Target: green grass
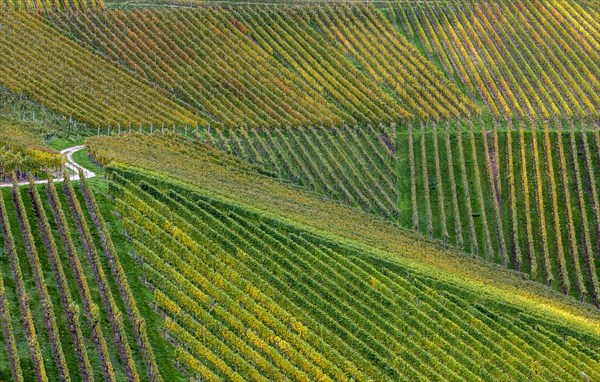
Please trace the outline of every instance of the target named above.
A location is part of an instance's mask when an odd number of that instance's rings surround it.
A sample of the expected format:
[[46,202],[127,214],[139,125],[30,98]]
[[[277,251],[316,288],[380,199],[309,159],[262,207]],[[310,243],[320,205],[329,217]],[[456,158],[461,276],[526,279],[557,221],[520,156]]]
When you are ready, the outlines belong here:
[[73,154],[73,159],[76,163],[93,172],[96,174],[96,177],[102,177],[104,174],[104,168],[100,165],[91,159],[88,153],[87,149],[82,149]]
[[80,145],[84,142],[87,137],[87,134],[76,134],[72,135],[68,134],[58,134],[60,135],[53,136],[49,138],[48,143],[49,146],[58,151],[71,147]]

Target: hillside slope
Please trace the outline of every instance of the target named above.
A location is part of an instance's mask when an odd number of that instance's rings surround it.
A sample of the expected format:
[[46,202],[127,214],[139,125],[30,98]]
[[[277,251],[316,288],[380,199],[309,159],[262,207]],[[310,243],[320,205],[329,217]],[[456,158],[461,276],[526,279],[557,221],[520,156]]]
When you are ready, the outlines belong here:
[[[154,291],[156,308],[164,314],[168,337],[177,347],[176,353],[179,364],[196,377],[208,380],[234,379],[267,380],[290,378],[296,380],[419,380],[578,380],[583,374],[593,379],[600,371],[599,354],[595,350],[600,344],[598,315],[575,309],[566,317],[560,312],[561,298],[519,297],[508,299],[500,290],[506,287],[495,280],[483,291],[471,280],[447,275],[448,271],[434,268],[404,256],[410,245],[393,255],[327,234],[323,234],[214,194],[210,187],[187,185],[150,172],[118,165],[108,168],[117,209],[136,250],[135,256],[144,268],[144,277]],[[440,249],[430,249],[440,261],[453,258]],[[212,157],[211,162],[228,163],[226,158]],[[489,268],[488,273],[503,272]]]
[[55,151],[45,145],[42,138],[25,123],[11,118],[6,118],[0,117],[0,182],[11,176],[13,172],[20,174],[29,173],[38,176],[44,171],[48,171],[60,168],[64,165],[65,159]]
[[[162,381],[146,329],[146,320],[152,320],[150,314],[141,315],[120,259],[99,206],[89,185],[74,185],[67,181],[60,186],[50,183],[42,189],[36,186],[0,190],[0,223],[3,254],[0,264],[0,312],[2,323],[3,350],[0,357],[0,378],[17,381],[91,381],[95,380],[116,381]],[[139,282],[132,279],[133,286]]]
[[[176,8],[168,10],[136,9],[127,11],[83,12],[74,17],[67,13],[51,15],[50,22],[85,47],[100,52],[112,61],[125,67],[141,78],[156,84],[191,106],[214,125],[234,127],[338,125],[342,123],[390,122],[405,119],[408,115],[435,119],[470,114],[476,107],[398,32],[394,30],[390,22],[378,13],[365,7],[339,8],[327,7],[318,12],[310,7],[294,9],[275,9],[251,7],[223,8],[201,7],[197,9]],[[342,20],[353,20],[351,29]]]
[[518,274],[493,265],[451,249],[442,249],[440,241],[431,241],[413,231],[408,231],[374,216],[331,202],[316,194],[298,190],[267,176],[258,174],[255,168],[241,164],[233,158],[205,145],[187,140],[182,137],[170,134],[146,135],[133,134],[119,137],[95,137],[88,142],[91,154],[103,163],[118,162],[128,164],[169,176],[247,206],[275,218],[300,225],[326,236],[333,235],[339,240],[348,239],[361,249],[384,250],[390,258],[408,264],[418,264],[433,275],[447,281],[463,281],[482,293],[488,292],[505,301],[515,302],[536,309],[540,306],[547,306],[548,310],[575,325],[581,324],[596,333],[599,329],[595,320],[587,321],[586,317],[596,317],[598,313],[590,313],[592,308],[568,298],[563,298],[540,284],[525,280]]
[[0,84],[17,93],[24,93],[52,110],[85,123],[92,128],[113,126],[140,128],[141,123],[147,127],[152,124],[157,126],[177,124],[183,126],[187,124],[194,126],[203,121],[155,89],[131,76],[127,72],[108,62],[101,57],[79,46],[63,35],[55,28],[47,24],[43,16],[22,12],[0,12],[0,21],[2,25],[0,36]]
[[[270,5],[212,0],[154,0],[104,4],[104,0],[0,0],[0,199],[0,381],[36,382],[367,381],[600,381],[600,54],[600,23],[597,2],[589,0],[540,0],[351,2],[292,0]],[[66,174],[79,168],[81,181]]]
[[335,128],[257,129],[215,129],[207,141],[225,151],[262,168],[283,180],[421,232],[488,260],[528,274],[534,279],[597,305],[599,292],[597,260],[600,210],[598,195],[599,181],[597,171],[600,148],[600,134],[595,123],[580,120],[546,123],[515,121],[496,122],[489,126],[480,122],[439,123]]
[[485,103],[493,116],[541,118],[583,116],[599,116],[600,82],[599,51],[600,25],[597,12],[577,1],[563,0],[536,0],[529,1],[464,2],[460,1],[444,3],[398,3],[396,9],[399,24],[412,41],[421,46],[429,58],[439,63],[448,77],[454,79],[465,88],[471,97]]

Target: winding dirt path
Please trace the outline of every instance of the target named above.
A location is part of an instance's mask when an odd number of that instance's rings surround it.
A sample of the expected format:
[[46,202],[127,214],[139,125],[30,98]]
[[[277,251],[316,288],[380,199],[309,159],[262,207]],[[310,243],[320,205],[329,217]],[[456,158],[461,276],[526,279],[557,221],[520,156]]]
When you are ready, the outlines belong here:
[[[76,163],[73,158],[73,154],[85,148],[85,146],[81,145],[63,149],[60,153],[66,157],[67,162],[64,166],[75,173],[69,176],[71,180],[80,180],[78,170],[82,169],[85,177],[89,179],[94,177],[97,175],[91,171]],[[0,183],[0,187],[13,187],[12,181],[7,183]],[[35,181],[35,184],[45,184],[49,182],[46,180]],[[64,181],[62,177],[53,180],[55,183]],[[27,185],[29,184],[28,180],[23,182],[19,182],[18,185]]]

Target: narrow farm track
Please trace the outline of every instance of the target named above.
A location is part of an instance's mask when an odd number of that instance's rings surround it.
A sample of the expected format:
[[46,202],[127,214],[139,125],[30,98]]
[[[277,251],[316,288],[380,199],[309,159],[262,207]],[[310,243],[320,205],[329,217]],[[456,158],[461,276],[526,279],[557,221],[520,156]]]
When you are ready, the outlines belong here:
[[[70,180],[80,180],[78,169],[82,169],[85,177],[88,179],[96,176],[96,174],[90,170],[83,167],[75,162],[72,156],[77,152],[85,148],[85,146],[74,146],[60,151],[60,153],[66,157],[67,161],[65,165],[66,168],[73,171],[75,173],[70,175]],[[13,182],[7,182],[3,183],[0,183],[0,188],[9,187],[13,186]],[[47,184],[49,180],[40,180],[35,182],[35,184]],[[29,184],[28,180],[23,182],[19,182],[18,185],[21,186],[27,185]],[[63,182],[64,178],[56,178],[53,182]]]

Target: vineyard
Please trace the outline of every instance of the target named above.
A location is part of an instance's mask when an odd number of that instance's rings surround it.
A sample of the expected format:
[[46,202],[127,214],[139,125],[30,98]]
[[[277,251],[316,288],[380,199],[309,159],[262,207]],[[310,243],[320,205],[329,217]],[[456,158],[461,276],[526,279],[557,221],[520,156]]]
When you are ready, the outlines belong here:
[[[574,124],[548,123],[540,124],[511,123],[502,130],[497,126],[490,130],[483,130],[472,127],[457,131],[449,126],[409,128],[407,143],[413,147],[398,148],[398,153],[406,154],[398,160],[409,165],[403,168],[403,179],[411,179],[400,186],[399,194],[405,196],[404,205],[410,207],[403,211],[404,225],[410,226],[483,257],[528,274],[534,279],[598,305],[597,255],[598,249],[597,181],[594,167],[600,152],[597,130],[582,129]],[[416,188],[425,192],[410,192]]]
[[[385,221],[373,214],[366,214],[357,209],[351,209],[324,199],[318,194],[311,192],[298,193],[297,188],[277,181],[273,173],[251,164],[243,165],[215,150],[198,143],[187,142],[185,138],[172,134],[149,137],[145,135],[136,134],[117,138],[100,137],[89,140],[90,152],[104,164],[117,160],[141,168],[145,168],[175,177],[218,194],[268,211],[274,215],[317,227],[322,230],[357,240],[367,241],[371,245],[389,250],[398,251],[405,248],[413,240],[426,241],[421,235],[415,237],[413,232],[400,229],[394,224]],[[477,277],[477,262],[470,259],[464,259],[467,263],[453,264],[446,258],[442,259],[430,258],[425,250],[421,252],[417,251],[409,255],[422,262],[431,262],[437,267],[448,268],[455,272],[469,272],[469,277]],[[573,276],[579,275],[586,280],[591,280],[589,262],[583,258],[579,261],[580,273],[568,273]],[[485,236],[480,224],[481,218],[472,217],[478,224],[474,226],[477,240],[485,247]],[[491,229],[496,222],[492,210],[488,218],[488,231],[490,236],[496,232]],[[559,272],[556,253],[552,253],[550,272]],[[535,236],[531,237],[537,249],[538,242],[542,239],[541,228],[536,227]],[[447,206],[449,221],[454,211],[449,190],[446,196],[449,200]],[[591,219],[588,228],[589,238],[597,238],[594,232],[595,222]],[[473,212],[471,216],[476,215],[478,199],[471,197]],[[537,210],[536,199],[531,190],[531,210]],[[468,245],[470,232],[468,228],[464,228],[464,241]],[[545,216],[553,213],[551,200],[546,207]],[[485,174],[486,164],[479,162],[480,176]],[[546,231],[554,227],[554,221],[547,218]],[[485,199],[485,209],[493,210],[491,200]],[[579,228],[577,233],[577,243],[585,238]],[[510,219],[510,202],[504,216]],[[436,180],[434,168],[431,175],[424,178]],[[450,177],[445,174],[443,179],[449,179],[446,185],[450,188]],[[578,249],[578,256],[584,256],[587,252]],[[467,225],[469,219],[464,215],[462,224]],[[586,213],[593,214],[591,207],[586,206]],[[562,242],[570,243],[566,234]],[[484,143],[480,140],[475,140],[476,146]],[[343,168],[338,168],[333,172],[342,173]],[[408,194],[402,198],[411,200],[412,196]],[[520,237],[526,237],[524,231],[519,231]],[[455,184],[460,182],[458,174],[455,178]],[[495,236],[491,244],[498,245]],[[540,265],[539,274],[543,274],[544,269]],[[524,250],[522,257],[525,264],[526,254]],[[430,197],[431,201],[436,194],[432,191]],[[568,258],[570,267],[574,259]],[[321,167],[325,168],[328,164],[322,162]],[[567,228],[566,221],[561,220],[562,224]],[[518,241],[524,247],[526,241]],[[574,204],[571,212],[577,211]],[[568,256],[569,248],[563,253]],[[584,177],[583,168],[579,174]],[[410,257],[405,251],[403,257]],[[524,265],[522,271],[529,271]],[[461,205],[460,212],[466,208]],[[459,166],[458,156],[455,163]],[[589,260],[594,263],[593,255]],[[426,144],[432,142],[426,138]],[[479,251],[479,256],[484,257]],[[510,220],[506,224],[510,226]]]
[[93,8],[97,9],[100,8],[104,8],[104,0],[75,0],[71,1],[63,0],[56,1],[32,0],[3,0],[0,4],[0,10],[15,11],[20,11],[32,13],[46,12],[67,11],[81,11]]
[[[25,13],[7,13],[1,12],[0,17],[2,28],[0,35],[0,59],[2,63],[0,70],[0,83],[11,91],[25,94],[37,101],[62,114],[78,120],[94,128],[100,126],[104,128],[121,126],[125,127],[145,125],[148,129],[151,125],[158,126],[177,124],[182,126],[187,124],[195,126],[203,120],[148,85],[137,80],[127,73],[77,45],[45,22],[43,18]],[[20,51],[25,53],[17,55],[12,53]]]
[[[418,379],[497,380],[507,373],[525,380],[576,379],[581,370],[594,379],[597,353],[587,354],[588,346],[572,336],[568,343],[554,334],[555,324],[532,313],[514,314],[513,307],[486,304],[475,291],[433,279],[424,273],[389,262],[373,253],[364,252],[304,231],[296,227],[178,185],[126,168],[115,168],[111,173],[111,186],[117,206],[136,249],[136,256],[144,268],[145,277],[153,287],[156,307],[165,318],[166,335],[176,346],[177,363],[202,380],[244,379],[255,380],[346,380],[413,380]],[[494,364],[479,364],[481,357],[492,360]],[[536,370],[526,366],[532,362],[539,362]]]
[[[216,126],[248,128],[294,126],[314,127],[399,122],[409,119],[441,120],[476,115],[499,117],[540,118],[598,116],[598,47],[598,23],[594,9],[563,0],[523,2],[426,4],[400,3],[382,7],[326,5],[315,7],[214,7],[159,9],[145,8],[97,10],[97,5],[81,6],[77,12],[63,11],[49,12],[45,18],[24,13],[3,13],[3,59],[6,63],[0,81],[13,91],[24,92],[39,101],[94,128],[145,128]],[[11,56],[10,52],[33,44],[27,55]],[[92,106],[83,100],[96,99]],[[55,54],[43,54],[47,48]]]
[[34,133],[29,130],[26,125],[18,121],[0,118],[0,180],[9,178],[13,172],[17,172],[25,174],[32,174],[37,176],[47,171],[53,171],[62,168],[65,162],[64,158],[54,151],[45,146],[40,138]]
[[442,124],[386,128],[369,126],[363,129],[307,129],[269,130],[241,129],[217,130],[208,141],[215,146],[261,168],[281,179],[347,204],[400,223],[480,256],[531,275],[535,279],[598,305],[598,284],[595,254],[599,251],[598,182],[595,165],[600,159],[600,136],[597,129],[580,121],[576,124],[550,123],[543,125],[507,122],[488,129],[479,123],[470,125]]
[[452,78],[464,87],[472,99],[481,99],[489,108],[489,112],[494,116],[537,118],[588,116],[598,117],[600,101],[599,62],[599,45],[600,25],[597,11],[583,8],[575,1],[505,1],[489,3],[458,2],[439,5],[430,2],[423,5],[400,4],[396,9],[399,22],[407,35],[422,46],[428,58],[439,63],[448,77]]
[[392,1],[334,0],[118,0],[0,0],[0,381],[125,381],[129,382],[256,381],[600,381],[600,6],[593,0]]
[[324,194],[333,199],[391,219],[398,219],[398,177],[397,173],[398,161],[395,152],[396,141],[391,130],[369,126],[365,128],[356,128],[346,127],[338,129],[301,128],[275,129],[216,129],[208,139],[208,143],[245,161],[262,168],[281,179],[318,193]]
[[[50,182],[44,191],[31,184],[28,188],[13,187],[10,191],[0,193],[0,219],[3,235],[2,240],[6,255],[0,265],[2,269],[2,304],[1,308],[3,331],[8,351],[0,368],[0,378],[9,379],[11,374],[15,381],[32,380],[91,381],[96,379],[137,381],[158,375],[155,359],[145,329],[144,320],[140,314],[109,233],[93,193],[87,183],[77,186],[67,182],[61,187]],[[108,264],[109,272],[104,271]]]
[[[403,37],[394,30],[391,23],[378,14],[364,7],[351,8],[300,9],[292,11],[240,8],[232,11],[211,9],[154,11],[149,9],[128,11],[84,12],[74,19],[70,14],[56,14],[52,23],[76,38],[81,45],[97,50],[116,63],[121,63],[140,77],[175,95],[215,125],[234,127],[338,125],[342,123],[388,122],[403,119],[411,115],[435,119],[470,114],[476,107]],[[355,19],[354,28],[349,29],[341,20]],[[365,70],[358,70],[353,61]]]

